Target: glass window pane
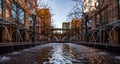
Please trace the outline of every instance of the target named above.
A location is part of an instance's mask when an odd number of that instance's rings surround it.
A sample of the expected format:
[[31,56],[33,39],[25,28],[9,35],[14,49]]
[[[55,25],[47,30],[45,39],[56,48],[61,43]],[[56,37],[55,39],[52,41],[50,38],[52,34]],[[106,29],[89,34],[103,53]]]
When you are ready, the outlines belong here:
[[0,18],[2,18],[2,0],[0,0]]
[[23,24],[24,22],[24,11],[17,6],[16,4],[12,4],[12,16],[14,20],[19,22]]

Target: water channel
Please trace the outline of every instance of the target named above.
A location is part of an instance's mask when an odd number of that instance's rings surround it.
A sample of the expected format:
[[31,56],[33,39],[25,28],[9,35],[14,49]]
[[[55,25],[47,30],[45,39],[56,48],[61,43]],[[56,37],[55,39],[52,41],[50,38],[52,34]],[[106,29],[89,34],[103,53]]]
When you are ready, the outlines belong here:
[[20,51],[15,51],[11,53],[3,54],[5,55],[0,55],[0,64],[119,64],[120,62],[120,55],[116,54],[115,54],[101,50],[93,48],[80,45],[71,43],[50,43],[46,44],[43,44],[38,46],[32,47],[28,49],[18,50]]

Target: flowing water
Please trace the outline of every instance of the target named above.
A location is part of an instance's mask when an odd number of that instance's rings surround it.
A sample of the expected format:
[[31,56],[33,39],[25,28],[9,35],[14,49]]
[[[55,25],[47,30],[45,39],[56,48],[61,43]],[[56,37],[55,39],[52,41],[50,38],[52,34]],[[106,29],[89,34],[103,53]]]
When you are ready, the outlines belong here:
[[11,53],[10,53],[0,56],[0,64],[119,64],[120,62],[120,57],[119,55],[115,55],[111,53],[97,49],[88,47],[75,44],[69,43],[63,44],[65,43],[48,43],[50,44],[45,44],[33,47],[28,49],[23,49],[25,50],[18,51]]
[[13,50],[13,44],[12,41],[11,43],[12,39],[10,35],[10,32],[8,30],[6,26],[2,25],[0,25],[0,27],[3,27],[7,33],[6,33],[8,37],[11,47],[12,52]]

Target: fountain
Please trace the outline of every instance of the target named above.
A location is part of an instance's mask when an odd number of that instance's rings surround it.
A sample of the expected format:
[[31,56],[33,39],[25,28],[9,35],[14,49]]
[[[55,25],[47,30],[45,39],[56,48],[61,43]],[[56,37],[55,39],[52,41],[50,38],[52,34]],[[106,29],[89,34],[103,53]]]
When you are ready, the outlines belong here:
[[96,39],[98,32],[99,31],[94,31],[92,34],[92,38],[94,38],[94,42],[97,42],[97,37]]
[[[18,28],[13,31],[13,33],[12,37],[16,31],[15,38],[15,40],[16,42],[21,42],[22,46],[23,44],[23,49],[25,49],[23,40],[22,35],[20,32],[20,30]],[[17,43],[17,44],[18,44],[19,43]]]
[[2,25],[0,25],[0,27],[3,27],[7,33],[7,34],[9,40],[12,52],[13,52],[13,44],[12,41],[11,43],[12,39],[10,35],[10,32],[8,30],[6,26]]
[[70,41],[76,41],[76,37],[74,36],[70,38]]
[[53,40],[58,41],[60,40],[55,36],[54,35],[52,40],[55,41]]
[[[109,34],[106,30],[102,29],[101,31],[100,30],[96,38],[97,41],[99,39],[100,40],[100,44],[101,42],[105,42],[101,39],[102,38],[102,32],[105,31],[106,33]],[[100,39],[99,38],[100,38]]]
[[[49,59],[49,63],[52,64],[74,64],[72,62],[72,58],[69,56],[65,56],[65,52],[62,51],[64,50],[63,47],[62,43],[56,43],[58,44],[53,44],[52,48],[53,46],[53,50],[51,51],[52,53],[52,57]],[[66,53],[66,55],[67,55],[67,54]]]
[[114,26],[110,32],[109,31],[109,35],[108,33],[110,40],[109,38],[110,41],[108,42],[112,42],[111,43],[116,41],[111,41],[113,40],[112,37],[112,33],[115,29],[116,28],[120,28],[120,26]]
[[69,39],[68,38],[67,36],[64,37],[60,40],[65,41],[65,39]]

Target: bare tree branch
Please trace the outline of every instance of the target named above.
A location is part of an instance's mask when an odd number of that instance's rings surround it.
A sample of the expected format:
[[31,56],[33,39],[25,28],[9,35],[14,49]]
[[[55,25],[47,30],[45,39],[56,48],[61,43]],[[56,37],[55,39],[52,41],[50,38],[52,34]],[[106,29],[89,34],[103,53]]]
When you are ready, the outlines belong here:
[[71,21],[72,18],[81,18],[82,16],[83,10],[82,9],[83,5],[83,1],[81,0],[71,0],[74,4],[70,13],[69,12],[68,17]]

